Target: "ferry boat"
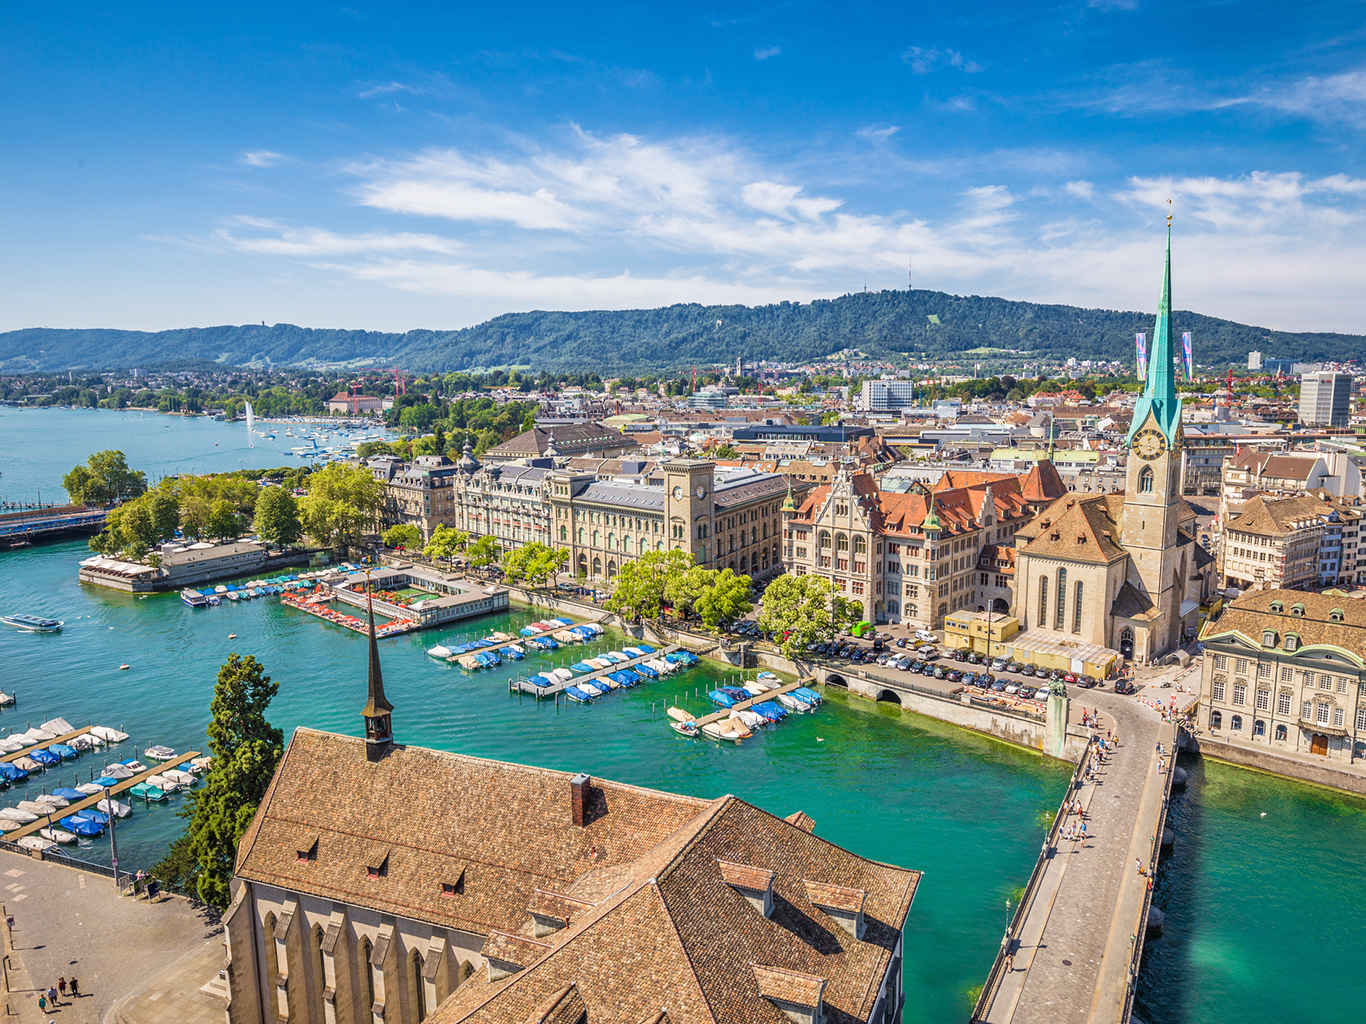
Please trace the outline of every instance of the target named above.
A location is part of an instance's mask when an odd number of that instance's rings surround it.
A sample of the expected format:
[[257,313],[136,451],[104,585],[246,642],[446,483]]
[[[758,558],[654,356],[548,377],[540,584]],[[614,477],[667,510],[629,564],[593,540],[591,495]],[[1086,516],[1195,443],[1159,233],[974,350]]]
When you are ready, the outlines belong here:
[[180,595],[183,602],[193,608],[196,608],[208,606],[209,600],[207,596],[196,590],[187,588],[181,591]]
[[0,616],[0,623],[16,627],[24,631],[50,633],[60,632],[65,622],[59,620],[51,619],[25,614]]

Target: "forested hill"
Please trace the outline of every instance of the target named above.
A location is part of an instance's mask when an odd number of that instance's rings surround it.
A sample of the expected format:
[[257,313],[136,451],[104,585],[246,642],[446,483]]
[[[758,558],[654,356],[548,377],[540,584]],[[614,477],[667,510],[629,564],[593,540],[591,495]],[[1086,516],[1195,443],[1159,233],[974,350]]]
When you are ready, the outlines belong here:
[[[228,364],[396,366],[421,371],[523,366],[577,371],[589,366],[603,374],[683,367],[735,360],[801,362],[853,347],[873,356],[912,352],[942,359],[983,349],[1016,350],[1038,356],[1133,360],[1135,332],[1152,330],[1153,313],[1101,310],[918,290],[857,293],[807,304],[783,303],[758,307],[682,304],[657,309],[573,312],[536,311],[507,314],[469,328],[448,331],[414,330],[403,334],[303,328],[288,324],[188,328],[151,333],[108,329],[27,329],[0,334],[0,372],[153,366],[182,360],[211,360]],[[1275,331],[1183,311],[1176,314],[1177,330],[1193,330],[1196,363],[1219,368],[1231,363],[1245,365],[1248,350],[1309,361],[1366,359],[1366,336]]]

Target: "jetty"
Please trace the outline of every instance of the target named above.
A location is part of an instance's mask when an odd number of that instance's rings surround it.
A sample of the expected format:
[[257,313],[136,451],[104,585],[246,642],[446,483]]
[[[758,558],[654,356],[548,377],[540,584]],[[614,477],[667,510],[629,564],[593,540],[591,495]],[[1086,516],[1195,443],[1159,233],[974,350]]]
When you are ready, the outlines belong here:
[[509,692],[519,692],[528,693],[539,698],[557,695],[571,685],[576,686],[586,682],[591,683],[598,679],[648,661],[663,658],[667,655],[681,649],[681,645],[672,644],[646,655],[615,664],[607,669],[599,670],[590,674],[582,674],[551,686],[538,686],[526,678],[514,678],[509,681]]
[[54,809],[48,816],[5,833],[2,838],[6,842],[14,842],[43,828],[55,827],[60,828],[60,819],[97,805],[99,801],[111,798],[154,776],[175,768],[201,755],[199,751],[189,751],[170,760],[158,763],[144,771],[105,789],[103,793],[91,795],[85,799],[71,802],[67,807]]
[[748,700],[738,702],[728,708],[721,708],[715,712],[693,719],[699,728],[711,723],[730,718],[733,711],[738,711],[748,710],[752,705],[773,700],[781,695],[789,693],[803,686],[814,688],[816,681],[813,677],[803,680],[799,680],[767,691]]
[[16,752],[0,755],[0,763],[7,763],[32,754],[35,750],[45,750],[53,744],[61,744],[70,745],[70,741],[75,738],[91,731],[94,726],[88,725],[57,736],[52,740],[38,741],[27,747]]
[[107,513],[105,509],[86,506],[68,505],[54,507],[48,506],[0,514],[0,546],[22,546],[38,540],[52,539],[73,534],[94,535],[104,528]]
[[[506,657],[507,648],[515,646],[519,649],[530,641],[546,638],[554,639],[563,646],[568,646],[557,639],[556,634],[572,629],[586,623],[571,623],[567,625],[562,624],[550,629],[544,630],[523,636],[519,636],[507,641],[495,641],[492,645],[480,648],[476,651],[469,651],[459,655],[453,654],[445,659],[449,664],[458,664],[458,659],[469,654],[483,652],[498,653],[500,657]],[[601,623],[592,623],[593,626]]]

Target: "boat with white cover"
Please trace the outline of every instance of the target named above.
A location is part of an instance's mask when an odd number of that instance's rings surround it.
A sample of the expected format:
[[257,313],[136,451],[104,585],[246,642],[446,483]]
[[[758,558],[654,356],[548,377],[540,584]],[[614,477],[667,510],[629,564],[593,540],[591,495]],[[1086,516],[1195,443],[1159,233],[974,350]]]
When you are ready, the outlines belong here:
[[94,782],[79,784],[73,788],[88,795],[97,795],[105,792],[105,788]]
[[31,823],[38,820],[39,815],[19,808],[6,807],[0,809],[0,818],[16,821],[25,824]]
[[174,781],[184,787],[192,787],[196,785],[198,780],[194,774],[180,769],[168,769],[161,773],[165,777]]
[[148,777],[145,782],[160,789],[165,793],[171,793],[177,791],[181,788],[179,784],[163,775],[158,774]]
[[91,734],[109,743],[116,743],[125,741],[129,738],[127,733],[108,727],[97,725],[90,729]]
[[32,850],[43,852],[45,853],[57,849],[57,844],[49,839],[45,839],[39,836],[31,835],[27,835],[17,840],[17,845]]
[[64,718],[58,717],[41,724],[40,728],[45,731],[58,735],[69,733],[75,731],[74,727]]
[[38,830],[38,834],[42,837],[53,842],[66,845],[77,843],[77,837],[73,834],[62,829],[45,827]]
[[132,812],[132,808],[130,804],[116,800],[102,799],[96,803],[97,809],[106,814],[115,816],[119,818],[127,818]]

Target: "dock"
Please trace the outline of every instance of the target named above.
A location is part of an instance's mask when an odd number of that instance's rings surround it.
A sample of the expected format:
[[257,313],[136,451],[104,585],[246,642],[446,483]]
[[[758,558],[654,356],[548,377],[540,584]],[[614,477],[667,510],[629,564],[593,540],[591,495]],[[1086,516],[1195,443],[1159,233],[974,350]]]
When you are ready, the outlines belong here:
[[71,740],[79,736],[90,732],[93,727],[88,725],[56,737],[51,740],[35,742],[30,746],[13,753],[0,755],[0,762],[12,762],[20,758],[31,755],[32,751],[45,750],[53,744],[64,744],[69,745]]
[[[281,602],[290,607],[359,633],[368,634],[368,623],[354,616],[344,615],[326,606],[339,600],[334,596],[323,602],[308,600],[294,594],[286,593],[281,595]],[[381,627],[376,628],[377,639],[400,635],[420,629],[418,621],[407,619],[395,619]]]
[[509,692],[525,692],[537,697],[549,697],[559,693],[569,686],[586,682],[591,683],[598,679],[608,675],[654,659],[662,659],[668,654],[681,649],[681,645],[672,644],[641,657],[618,663],[609,668],[592,673],[579,675],[553,686],[539,687],[527,680],[515,678],[509,681]]
[[4,842],[14,842],[23,837],[37,832],[42,828],[61,828],[60,819],[95,806],[101,800],[109,798],[126,791],[153,776],[178,767],[201,754],[197,751],[190,751],[171,760],[158,763],[147,770],[106,789],[104,793],[90,796],[83,800],[71,802],[68,807],[55,809],[46,819],[40,819],[3,834]]
[[813,677],[805,680],[801,680],[772,689],[756,697],[735,704],[729,708],[724,708],[694,720],[699,728],[711,723],[731,717],[731,711],[742,710],[748,710],[754,703],[761,703],[775,699],[780,695],[789,693],[804,686],[815,690],[816,681]]

